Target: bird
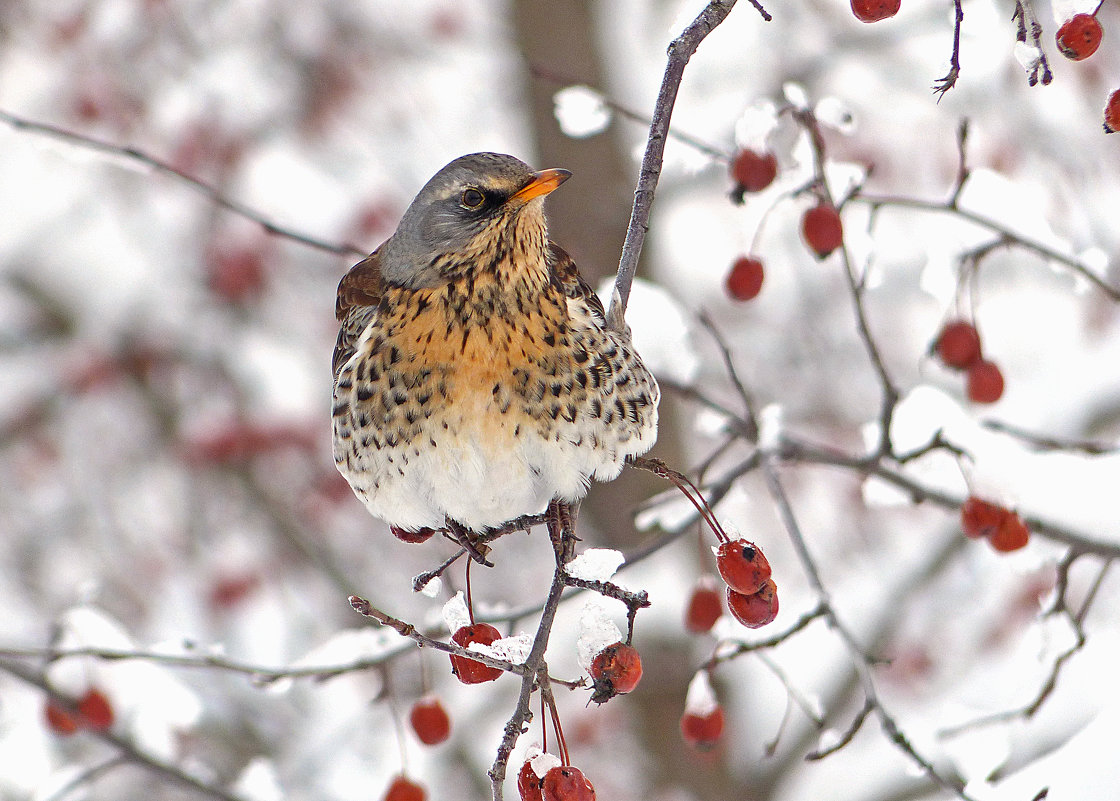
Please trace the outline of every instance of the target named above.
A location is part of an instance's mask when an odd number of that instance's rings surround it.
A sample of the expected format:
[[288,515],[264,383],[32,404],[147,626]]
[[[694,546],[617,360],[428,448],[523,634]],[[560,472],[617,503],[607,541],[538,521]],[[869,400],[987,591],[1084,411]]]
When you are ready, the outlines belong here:
[[585,496],[591,482],[616,479],[628,460],[649,451],[657,437],[659,385],[637,353],[622,314],[609,315],[568,254],[548,237],[544,199],[572,175],[564,169],[535,170],[512,155],[484,152],[460,156],[435,173],[406,209],[393,235],[340,279],[335,302],[339,331],[333,354],[333,448],[335,464],[369,512],[387,523],[402,539],[442,532],[463,545],[475,559],[488,565],[479,538],[525,516],[543,513],[555,504],[569,511]]

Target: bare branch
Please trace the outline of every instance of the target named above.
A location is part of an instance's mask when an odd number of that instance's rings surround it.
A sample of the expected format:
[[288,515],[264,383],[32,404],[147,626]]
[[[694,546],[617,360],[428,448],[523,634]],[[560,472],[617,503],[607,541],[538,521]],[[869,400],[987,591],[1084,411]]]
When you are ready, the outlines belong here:
[[107,142],[50,124],[32,121],[7,111],[0,109],[0,121],[14,129],[51,138],[96,153],[133,162],[158,173],[172,177],[203,196],[214,204],[260,225],[266,232],[319,250],[338,255],[356,257],[366,256],[367,251],[353,244],[333,242],[309,235],[271,221],[261,213],[244,204],[230,198],[205,182],[188,174],[172,165],[137,148]]
[[933,90],[938,96],[938,101],[956,84],[960,71],[960,48],[961,30],[964,16],[962,4],[962,0],[953,0],[954,8],[954,30],[949,72],[935,83]]
[[669,47],[667,64],[658,97],[656,101],[646,147],[641,166],[630,220],[625,239],[615,282],[616,297],[612,298],[608,320],[620,320],[625,316],[626,307],[647,231],[651,209],[663,161],[665,145],[675,100],[686,65],[704,38],[722,22],[736,4],[736,0],[712,0]]
[[[177,766],[141,751],[133,742],[110,731],[89,729],[87,734],[113,747],[118,753],[120,759],[139,766],[160,777],[193,791],[198,794],[223,801],[246,801],[243,797],[236,795],[191,774]],[[48,682],[45,676],[20,664],[6,661],[0,661],[0,670],[41,689],[53,699],[68,707],[73,707],[73,701],[53,688]]]

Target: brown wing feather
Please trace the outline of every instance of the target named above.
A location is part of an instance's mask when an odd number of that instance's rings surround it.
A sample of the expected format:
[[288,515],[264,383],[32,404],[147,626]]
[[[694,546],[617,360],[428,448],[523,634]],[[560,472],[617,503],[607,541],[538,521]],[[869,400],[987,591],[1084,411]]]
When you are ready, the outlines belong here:
[[570,298],[583,301],[601,322],[605,322],[605,310],[601,301],[592,288],[581,276],[574,261],[566,251],[555,243],[550,241],[549,246],[549,259],[554,274],[559,281],[566,296]]
[[333,374],[337,377],[341,369],[355,351],[358,339],[375,314],[382,292],[382,280],[377,250],[355,265],[344,275],[339,284],[336,299],[336,318],[341,324],[332,359]]

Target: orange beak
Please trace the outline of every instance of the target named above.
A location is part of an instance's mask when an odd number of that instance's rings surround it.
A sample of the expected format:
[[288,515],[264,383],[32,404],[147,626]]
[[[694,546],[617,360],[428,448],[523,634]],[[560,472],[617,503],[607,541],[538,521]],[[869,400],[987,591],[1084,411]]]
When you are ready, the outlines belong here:
[[525,203],[535,198],[544,196],[552,192],[573,174],[569,171],[564,169],[556,168],[544,170],[534,173],[531,181],[511,196],[510,200],[515,200]]

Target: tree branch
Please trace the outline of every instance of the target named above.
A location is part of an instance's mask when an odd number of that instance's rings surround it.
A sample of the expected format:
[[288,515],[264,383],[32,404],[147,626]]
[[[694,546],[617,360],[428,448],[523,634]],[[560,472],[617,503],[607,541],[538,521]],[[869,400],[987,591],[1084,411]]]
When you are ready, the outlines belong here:
[[623,319],[648,227],[652,205],[662,166],[666,141],[675,100],[687,63],[705,37],[724,20],[736,4],[736,0],[712,0],[684,31],[668,48],[667,64],[653,114],[639,175],[632,212],[625,239],[615,282],[616,297],[612,297],[608,321],[619,321]]

